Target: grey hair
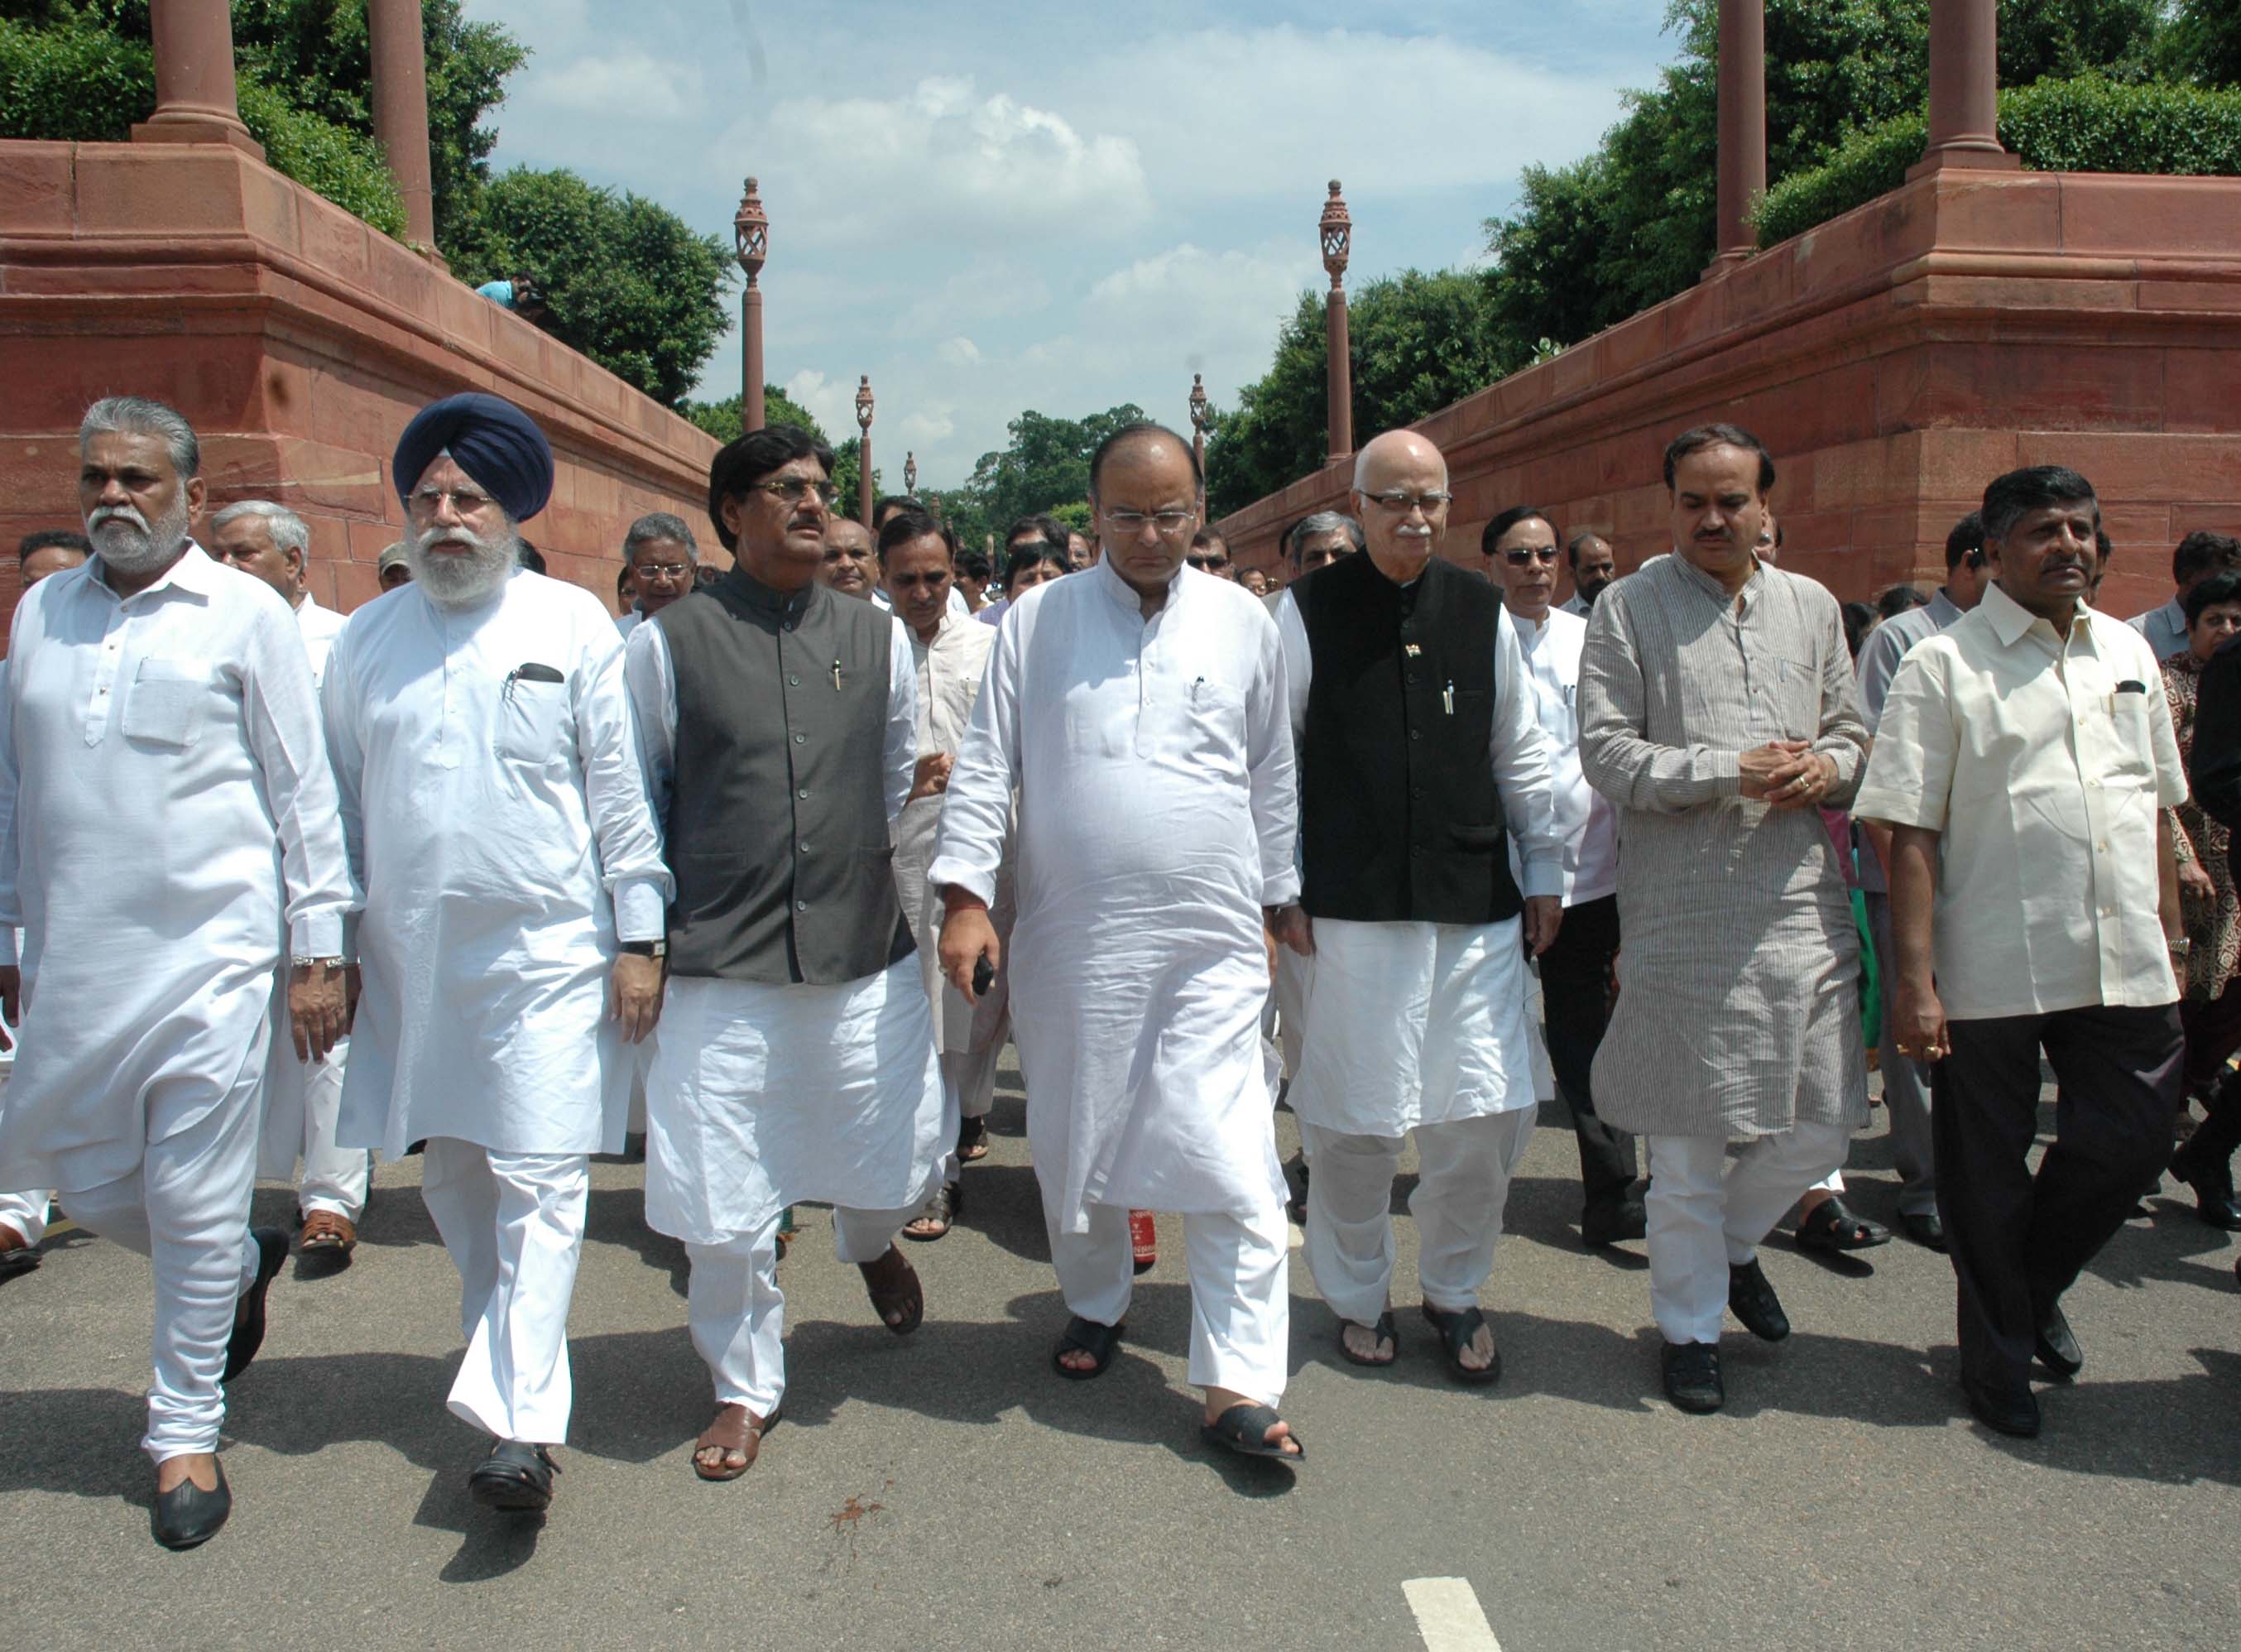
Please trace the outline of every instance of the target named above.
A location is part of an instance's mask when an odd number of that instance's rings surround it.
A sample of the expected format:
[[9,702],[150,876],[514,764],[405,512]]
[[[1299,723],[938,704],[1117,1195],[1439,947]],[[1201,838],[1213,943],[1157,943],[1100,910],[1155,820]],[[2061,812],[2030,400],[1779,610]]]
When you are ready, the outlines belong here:
[[194,431],[185,418],[164,404],[134,396],[113,396],[98,399],[86,411],[79,431],[81,452],[92,437],[100,434],[130,434],[158,436],[165,442],[177,477],[183,482],[199,474],[199,445]]
[[688,560],[698,564],[698,545],[690,529],[680,518],[668,512],[655,512],[640,517],[632,523],[626,532],[622,548],[625,563],[633,565],[639,551],[647,544],[665,540],[675,541],[684,546]]
[[254,518],[264,521],[274,547],[284,556],[293,553],[299,562],[307,563],[311,538],[310,527],[299,515],[272,501],[254,499],[241,501],[220,510],[210,519],[212,533],[238,519]]
[[1357,553],[1366,551],[1366,538],[1361,523],[1350,515],[1336,511],[1324,511],[1311,514],[1293,525],[1285,537],[1285,552],[1288,559],[1295,562],[1299,559],[1300,547],[1307,537],[1344,530]]

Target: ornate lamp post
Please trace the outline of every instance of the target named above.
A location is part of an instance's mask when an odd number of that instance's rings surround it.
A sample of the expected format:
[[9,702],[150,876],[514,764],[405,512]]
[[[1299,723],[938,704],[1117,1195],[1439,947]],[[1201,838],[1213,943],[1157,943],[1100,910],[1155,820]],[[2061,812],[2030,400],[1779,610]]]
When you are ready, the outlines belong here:
[[1350,368],[1348,313],[1343,278],[1350,256],[1350,216],[1341,195],[1341,180],[1332,179],[1319,223],[1321,257],[1332,282],[1327,298],[1328,413],[1328,460],[1334,463],[1351,453]]
[[1193,387],[1188,398],[1189,413],[1194,433],[1193,441],[1194,457],[1201,478],[1204,478],[1204,445],[1207,422],[1208,404],[1202,383],[1202,375],[1194,372]]
[[854,398],[854,405],[860,432],[860,519],[867,529],[873,525],[873,449],[870,431],[874,414],[874,402],[866,375],[860,375],[859,389]]
[[906,464],[904,469],[904,483],[906,494],[915,497],[918,472],[913,452],[906,451]]
[[758,194],[758,179],[746,177],[742,202],[735,216],[735,253],[746,281],[743,295],[742,433],[751,433],[765,426],[764,363],[761,294],[758,280],[767,255],[768,219]]

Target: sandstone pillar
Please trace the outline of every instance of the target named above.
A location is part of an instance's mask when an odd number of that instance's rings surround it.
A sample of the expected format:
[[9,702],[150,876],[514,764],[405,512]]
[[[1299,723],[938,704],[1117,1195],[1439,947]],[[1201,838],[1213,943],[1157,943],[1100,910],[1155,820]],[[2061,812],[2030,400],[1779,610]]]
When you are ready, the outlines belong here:
[[1717,125],[1718,139],[1716,257],[1709,274],[1745,259],[1756,249],[1756,232],[1750,217],[1766,186],[1766,146],[1763,0],[1720,0],[1717,68]]
[[1997,0],[1930,0],[1928,140],[1923,161],[1909,172],[1910,177],[1946,168],[2011,169],[2020,165],[2017,157],[2004,150],[1997,137]]
[[262,159],[264,150],[250,136],[238,113],[230,11],[227,0],[151,0],[151,12],[157,104],[148,121],[133,126],[131,138],[140,142],[224,142]]
[[422,10],[418,0],[368,0],[368,23],[371,64],[372,119],[375,132],[404,203],[407,243],[431,252],[435,249],[431,169]]
[[1350,350],[1348,305],[1342,280],[1350,257],[1350,215],[1342,197],[1341,181],[1333,178],[1319,224],[1321,257],[1332,283],[1326,300],[1328,462],[1335,463],[1352,453]]

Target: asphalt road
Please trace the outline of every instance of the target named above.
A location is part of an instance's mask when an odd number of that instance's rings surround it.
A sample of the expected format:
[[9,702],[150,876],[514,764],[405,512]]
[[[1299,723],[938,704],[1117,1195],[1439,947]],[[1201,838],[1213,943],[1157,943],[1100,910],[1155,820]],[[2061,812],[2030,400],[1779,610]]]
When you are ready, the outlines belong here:
[[[1570,1133],[1545,1120],[1516,1188],[1488,1294],[1507,1373],[1490,1391],[1450,1384],[1415,1307],[1412,1227],[1401,1219],[1401,1363],[1380,1374],[1338,1361],[1334,1323],[1294,1253],[1290,1418],[1310,1451],[1301,1473],[1207,1455],[1184,1374],[1188,1312],[1177,1219],[1162,1219],[1161,1265],[1141,1281],[1123,1354],[1102,1381],[1061,1383],[1045,1363],[1065,1314],[1048,1272],[1014,1073],[1007,1073],[992,1158],[968,1171],[967,1220],[948,1240],[910,1249],[929,1292],[927,1324],[906,1341],[880,1328],[816,1210],[782,1271],[792,1325],[787,1412],[746,1479],[721,1487],[692,1479],[688,1444],[709,1412],[707,1381],[683,1330],[683,1254],[639,1221],[639,1166],[600,1161],[572,1323],[577,1412],[556,1505],[541,1525],[478,1509],[464,1489],[479,1437],[443,1408],[458,1342],[456,1279],[416,1194],[417,1161],[382,1167],[354,1266],[332,1277],[281,1276],[264,1353],[231,1395],[224,1459],[237,1502],[231,1526],[201,1551],[168,1555],[146,1536],[150,1472],[138,1453],[151,1292],[144,1261],[64,1227],[38,1270],[0,1287],[0,1617],[15,1640],[64,1647],[681,1646],[1348,1648],[1921,1647],[2241,1646],[2241,1301],[2231,1243],[2170,1190],[2116,1238],[2068,1302],[2089,1363],[2077,1381],[2042,1389],[2047,1433],[2033,1443],[1989,1435],[1957,1404],[1947,1261],[1898,1240],[1840,1274],[1775,1241],[1766,1263],[1797,1331],[1777,1348],[1729,1329],[1727,1411],[1690,1419],[1662,1401],[1640,1247],[1582,1252]],[[1889,1220],[1895,1187],[1880,1134],[1863,1141],[1856,1203]],[[279,1187],[259,1190],[258,1220],[287,1221],[293,1201]]]

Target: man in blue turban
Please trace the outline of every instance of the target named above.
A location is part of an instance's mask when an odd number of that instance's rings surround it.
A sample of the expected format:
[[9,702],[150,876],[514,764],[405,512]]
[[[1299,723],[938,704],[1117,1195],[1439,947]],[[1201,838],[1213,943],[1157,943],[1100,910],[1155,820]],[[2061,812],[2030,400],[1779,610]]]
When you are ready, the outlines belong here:
[[519,524],[546,504],[554,476],[551,447],[529,418],[500,398],[472,392],[435,403],[408,425],[394,460],[413,582],[356,612],[331,654],[321,697],[330,754],[345,802],[345,835],[365,904],[358,939],[363,983],[337,1139],[395,1155],[424,1138],[423,1199],[461,1274],[466,1354],[448,1399],[452,1411],[494,1438],[469,1481],[477,1501],[503,1509],[546,1506],[572,1400],[565,1328],[588,1209],[588,1154],[621,1150],[637,1043],[651,1031],[660,1007],[660,961],[670,882],[648,806],[624,689],[622,644],[603,604],[585,590],[518,568]]

